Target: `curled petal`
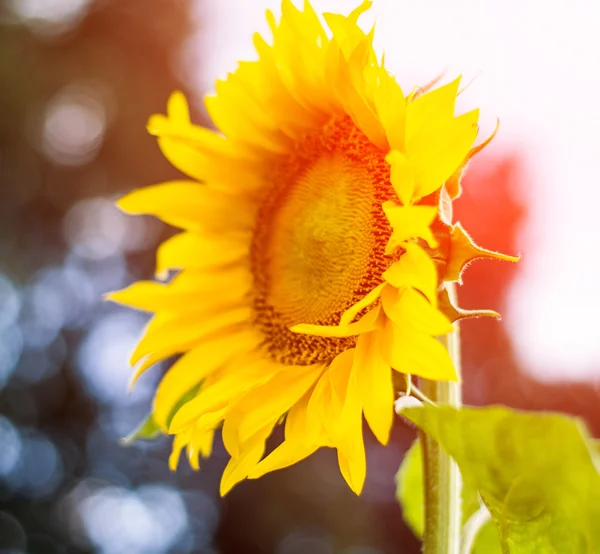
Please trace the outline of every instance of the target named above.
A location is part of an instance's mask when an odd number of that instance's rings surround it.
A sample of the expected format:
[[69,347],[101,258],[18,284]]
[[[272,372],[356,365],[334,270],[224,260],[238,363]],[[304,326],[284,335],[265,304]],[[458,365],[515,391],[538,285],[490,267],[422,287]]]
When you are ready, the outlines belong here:
[[330,326],[306,324],[301,324],[291,327],[290,330],[296,333],[327,337],[346,337],[353,336],[372,331],[378,327],[379,308],[377,307],[370,311],[357,322],[338,326]]

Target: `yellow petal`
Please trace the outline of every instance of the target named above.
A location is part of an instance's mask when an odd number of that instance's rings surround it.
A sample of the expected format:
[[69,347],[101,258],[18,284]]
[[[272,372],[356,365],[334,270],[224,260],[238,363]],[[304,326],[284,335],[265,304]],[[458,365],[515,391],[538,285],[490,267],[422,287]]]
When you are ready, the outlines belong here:
[[[295,403],[286,416],[285,425],[285,440],[289,442],[293,442],[311,444],[318,444],[317,437],[308,432],[308,407],[310,399],[315,389],[316,384],[315,382],[299,401]],[[322,371],[318,378],[320,379],[323,374]]]
[[[470,150],[466,158],[454,172],[446,181],[444,187],[448,194],[450,200],[453,200],[459,196],[461,192],[461,178],[468,161],[487,146],[491,142],[498,132],[500,120],[497,120],[496,127],[489,137]],[[451,219],[447,221],[450,223]]]
[[448,381],[457,381],[458,377],[447,349],[436,339],[428,335],[414,331],[412,332],[399,327],[389,319],[384,330],[382,342],[382,356],[394,369],[403,373],[415,375],[433,380]]
[[281,7],[282,14],[281,21],[281,25],[289,25],[290,29],[297,38],[307,43],[307,47],[313,49],[317,44],[317,39],[327,40],[323,27],[312,7],[308,1],[304,1],[304,11],[297,8],[291,0],[282,0]]
[[175,436],[173,442],[172,450],[171,454],[169,458],[169,467],[171,471],[175,471],[177,468],[182,450],[186,447],[190,440],[192,435],[192,428],[190,427],[181,433]]
[[404,243],[403,246],[405,253],[401,255],[400,259],[392,264],[383,274],[383,278],[391,285],[396,288],[407,287],[412,287],[421,291],[435,307],[437,300],[438,276],[435,264],[429,255],[418,245],[411,243]]
[[[346,114],[350,116],[358,128],[366,135],[370,142],[382,150],[386,149],[387,141],[383,127],[375,112],[375,108],[366,97],[366,80],[364,76],[364,68],[366,67],[368,58],[372,55],[372,47],[368,42],[358,43],[352,53],[349,60],[342,56],[334,57],[328,62],[332,65],[335,58],[335,71],[331,70],[328,72],[334,94]],[[331,53],[335,51],[335,43],[330,44]]]
[[147,125],[148,132],[153,135],[176,139],[200,152],[213,156],[234,159],[244,156],[244,152],[238,148],[232,141],[228,141],[222,136],[207,128],[191,124],[187,102],[184,95],[176,90],[170,97],[167,108],[169,116],[155,115],[150,118]]
[[358,302],[343,313],[340,319],[340,326],[349,325],[361,311],[375,302],[379,297],[386,283],[382,283],[373,289],[368,293]]
[[164,183],[134,190],[117,201],[117,205],[124,211],[131,214],[149,214],[164,218],[163,220],[175,226],[185,228],[198,225],[198,212],[202,207],[204,198],[208,189],[205,185],[191,181],[171,181]]
[[413,144],[420,139],[420,135],[426,132],[432,123],[436,124],[441,120],[448,120],[453,116],[455,107],[456,98],[460,81],[460,77],[450,83],[420,96],[415,100],[409,103],[406,109],[406,149],[408,153],[413,152]]
[[159,136],[157,142],[162,153],[173,166],[186,175],[198,181],[205,182],[216,188],[232,191],[246,190],[251,191],[264,187],[258,159],[247,160],[242,158],[238,159],[233,163],[227,159],[216,158],[202,152],[177,138],[170,136]]
[[353,9],[348,16],[348,20],[352,21],[355,24],[357,24],[359,17],[364,13],[371,8],[372,4],[372,0],[363,0],[360,5]]
[[[329,377],[329,369],[319,379],[310,396],[307,407],[306,422],[306,434],[310,437],[317,437],[325,434],[331,442],[332,431],[331,427],[333,423],[328,417],[328,410],[331,406],[331,385]],[[309,441],[308,445],[312,444]]]
[[[347,384],[337,426],[337,435],[334,443],[338,451],[338,461],[342,475],[350,487],[357,495],[361,493],[366,475],[366,458],[362,426],[362,397],[359,383],[358,366],[351,364],[350,371],[345,370],[340,372]],[[332,380],[332,387],[335,397],[336,383]],[[339,365],[347,363],[345,358]],[[352,363],[352,359],[346,358]],[[340,384],[344,384],[343,379]]]
[[326,439],[319,441],[319,436],[308,433],[307,409],[312,393],[312,389],[298,402],[291,408],[286,418],[285,429],[285,441],[258,464],[249,474],[250,479],[258,478],[269,472],[284,468],[292,465],[309,456],[318,449],[321,443],[327,443]]
[[347,16],[334,13],[324,13],[323,17],[333,34],[333,38],[342,48],[342,52],[348,60],[359,44],[365,42],[372,43],[372,36],[367,35],[357,23],[359,17],[371,7],[372,2],[369,0],[365,0]]
[[154,400],[154,407],[153,411],[156,422],[166,431],[169,417],[173,409],[184,395],[213,372],[221,367],[241,352],[249,352],[258,346],[260,339],[253,332],[240,332],[215,339],[197,346],[184,355],[168,370],[159,384]]
[[[187,181],[171,181],[136,190],[122,197],[117,203],[123,211],[133,214],[146,214],[153,215],[174,226],[194,230],[206,229],[219,231],[225,229],[231,231],[233,224],[233,229],[250,230],[254,222],[254,212],[249,201],[240,195],[229,194],[208,185]],[[233,209],[235,218],[230,217]]]
[[319,436],[324,431],[329,441],[338,449],[338,460],[342,474],[354,492],[360,495],[366,474],[366,462],[362,429],[362,407],[357,372],[353,370],[354,350],[347,350],[335,358],[330,367],[323,375],[317,384],[308,404],[307,413],[307,434]]
[[309,366],[286,366],[284,370],[277,373],[267,382],[250,390],[234,402],[226,414],[223,429],[223,437],[226,448],[232,456],[237,456],[241,446],[262,427],[276,422],[299,401],[320,376],[324,368],[323,364]]
[[194,430],[190,441],[187,446],[188,459],[191,467],[197,471],[199,468],[199,456],[206,458],[211,454],[214,437],[214,429],[205,430],[201,429],[198,431]]
[[416,190],[415,173],[411,161],[403,154],[397,150],[393,150],[386,156],[385,160],[391,166],[390,171],[390,179],[393,187],[404,206],[409,206],[412,202]]
[[272,430],[272,426],[263,429],[258,433],[246,444],[243,452],[237,457],[232,457],[226,467],[221,478],[220,489],[221,497],[226,494],[237,484],[248,477],[249,472],[258,464],[264,452],[266,439],[270,434]]
[[362,426],[355,425],[353,428],[353,435],[350,440],[353,441],[352,445],[338,448],[338,462],[342,475],[353,492],[358,495],[361,494],[366,476],[366,456],[364,446],[364,441],[362,431]]
[[[324,86],[324,73],[326,50],[329,40],[318,18],[312,9],[306,8],[304,12],[297,10],[289,0],[285,0],[282,4],[282,16],[278,26],[272,13],[268,10],[267,17],[273,36],[273,46],[272,50],[276,63],[278,74],[288,90],[288,94],[307,110],[309,118],[320,115],[323,124],[325,114],[331,114],[331,94]],[[298,48],[299,41],[304,47]]]
[[394,408],[393,410],[394,396],[391,367],[382,359],[378,342],[379,332],[375,331],[361,336],[358,338],[353,361],[356,371],[359,377],[359,387],[362,393],[362,401],[364,416],[377,439],[385,446],[388,442],[393,420]]
[[161,353],[153,353],[143,358],[140,362],[135,364],[135,368],[134,372],[129,381],[128,387],[131,393],[134,388],[137,382],[143,373],[148,369],[165,358]]
[[404,242],[413,238],[421,238],[426,241],[431,248],[437,247],[437,242],[429,226],[430,226],[437,214],[437,207],[433,206],[399,206],[390,201],[386,201],[382,205],[385,215],[393,228],[393,232],[386,249],[386,255],[392,252],[396,249]]
[[137,282],[122,290],[105,294],[105,298],[141,310],[153,312],[166,311],[175,311],[204,310],[209,314],[217,306],[240,304],[246,298],[251,286],[251,274],[245,267],[225,270],[201,272],[197,271],[183,271],[176,276],[167,284],[150,281],[143,281]]
[[159,146],[164,155],[174,166],[185,174],[199,181],[214,182],[233,185],[235,189],[246,188],[253,189],[261,186],[262,182],[256,170],[256,162],[247,151],[231,141],[225,140],[208,130],[191,124],[187,103],[182,93],[176,92],[171,96],[167,105],[167,117],[160,115],[152,116],[147,124],[149,132],[157,136]]
[[404,137],[405,139],[406,114],[405,112],[406,100],[400,87],[393,77],[389,75],[385,69],[381,68],[379,71],[379,85],[376,89],[374,95],[374,102],[378,115],[382,122],[386,135],[390,150],[400,152],[404,150],[405,144]]
[[334,358],[328,370],[328,374],[331,388],[330,413],[332,417],[335,413],[337,416],[332,418],[334,424],[336,440],[339,440],[340,435],[344,434],[345,423],[342,417],[342,411],[346,401],[348,387],[353,365],[354,353],[354,348],[343,352]]
[[[266,382],[277,372],[285,370],[285,367],[263,359],[253,360],[247,354],[234,360],[223,370],[212,375],[200,390],[197,396],[182,406],[174,416],[169,429],[169,433],[176,433],[194,421],[208,414],[212,414],[217,412],[225,414],[227,407],[245,392]],[[213,423],[212,417],[208,417],[206,421]]]
[[159,283],[147,281],[141,281],[135,283],[124,289],[108,293],[105,296],[106,299],[142,310],[152,312],[157,311],[155,306],[161,304],[160,300],[165,296],[167,290],[167,286]]
[[[479,115],[479,111],[476,109],[460,116],[447,118],[443,117],[432,120],[427,126],[422,129],[419,135],[412,143],[409,151],[407,151],[407,157],[416,162],[425,159],[428,155],[431,159],[436,151],[441,151],[451,146],[453,137],[460,135],[463,132],[469,132],[472,137],[473,128],[477,132],[477,124]],[[467,158],[466,154],[460,161],[462,162]]]
[[401,327],[410,327],[418,332],[436,336],[449,333],[454,330],[453,326],[443,313],[438,310],[419,292],[411,288],[400,290],[388,287],[382,295],[382,306],[387,316],[397,325]]
[[326,337],[346,337],[353,336],[368,332],[377,328],[378,324],[379,311],[376,307],[363,316],[359,321],[345,325],[335,326],[329,326],[309,324],[301,324],[290,327],[291,332]]
[[186,351],[208,338],[214,338],[232,329],[234,326],[249,322],[252,316],[250,307],[242,307],[226,310],[221,313],[206,317],[206,313],[202,311],[193,311],[178,313],[161,313],[154,316],[147,326],[143,336],[131,357],[131,365],[135,364],[148,354],[161,354],[163,358]]
[[164,137],[172,139],[185,145],[193,149],[197,149],[199,153],[212,156],[221,156],[233,158],[243,154],[242,150],[233,148],[233,143],[227,140],[222,136],[207,128],[190,124],[189,121],[181,122],[176,122],[164,115],[160,114],[155,114],[150,117],[146,126],[148,133],[157,137]]
[[315,445],[310,446],[303,444],[293,443],[285,441],[280,445],[254,467],[249,473],[248,479],[256,479],[261,477],[267,473],[288,467],[297,463],[313,454],[319,447]]
[[416,184],[415,197],[421,198],[430,194],[441,187],[463,163],[476,138],[478,130],[477,123],[479,111],[475,110],[450,121],[446,127],[433,131],[423,138],[423,143],[414,146],[415,151],[411,153],[410,158],[414,171]]
[[249,260],[249,244],[244,241],[225,237],[203,237],[194,233],[189,232],[175,235],[161,244],[157,251],[156,275],[161,276],[167,275],[169,269],[208,269],[235,263],[242,263]]
[[367,36],[364,31],[347,17],[343,15],[334,13],[324,13],[323,16],[328,26],[332,30],[334,40],[338,43],[346,59],[349,59],[352,53],[361,42],[367,40]]
[[255,46],[259,54],[260,62],[240,62],[236,73],[242,85],[246,87],[253,95],[262,97],[264,105],[270,106],[270,111],[262,111],[265,117],[269,115],[269,122],[277,122],[282,132],[295,140],[300,140],[307,131],[318,123],[314,116],[300,105],[285,86],[282,81],[270,47],[264,41],[260,35],[255,34]]
[[[223,419],[227,410],[227,404],[225,403],[220,407],[215,407],[213,406],[209,408],[190,423],[194,428],[196,433],[206,432],[217,429],[222,425]],[[169,430],[172,434],[172,425]]]
[[228,138],[258,149],[258,154],[283,153],[290,147],[290,139],[278,129],[270,129],[267,120],[261,119],[260,115],[264,110],[263,106],[255,101],[240,84],[235,74],[230,74],[227,79],[218,81],[216,85],[216,95],[205,97],[204,102],[207,111],[215,126]]
[[342,406],[352,365],[354,350],[347,350],[336,357],[317,383],[308,403],[307,412],[307,435],[314,437],[319,437],[325,434],[329,442],[335,443],[339,436],[339,428]]

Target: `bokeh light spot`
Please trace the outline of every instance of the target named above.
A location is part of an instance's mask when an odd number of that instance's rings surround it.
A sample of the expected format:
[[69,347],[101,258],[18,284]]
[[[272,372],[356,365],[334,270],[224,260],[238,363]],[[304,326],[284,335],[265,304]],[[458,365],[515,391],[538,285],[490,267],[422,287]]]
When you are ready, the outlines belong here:
[[74,507],[89,541],[107,554],[162,554],[170,551],[187,529],[187,514],[181,496],[175,489],[161,485],[147,485],[135,491],[115,486],[107,486],[90,491],[79,500],[79,505]]
[[57,93],[49,102],[45,109],[42,136],[42,149],[48,158],[58,164],[75,166],[87,163],[95,157],[102,143],[106,128],[107,118],[104,104],[99,93],[89,85],[77,84],[67,86]]
[[90,260],[102,260],[125,252],[142,250],[152,247],[156,241],[159,228],[150,218],[138,218],[128,217],[118,210],[113,200],[102,198],[84,199],[74,205],[68,213],[63,223],[63,234],[75,254]]
[[13,324],[16,320],[19,314],[21,303],[21,299],[19,293],[11,281],[4,275],[0,274],[0,330],[1,330]]
[[12,0],[12,9],[15,14],[36,32],[42,35],[58,35],[74,28],[81,21],[91,0]]
[[39,498],[51,494],[58,488],[64,476],[64,469],[60,455],[54,443],[43,435],[33,432],[22,434],[22,446],[19,461],[12,469],[10,476],[10,485],[16,489],[23,495],[33,498]]
[[23,351],[23,334],[19,327],[13,326],[0,331],[0,391],[13,373],[19,361]]
[[100,260],[114,255],[119,252],[124,241],[128,228],[128,224],[125,220],[125,216],[121,214],[111,201],[101,198],[83,200],[74,205],[68,213],[64,221],[63,231],[66,239],[75,253],[89,259]]
[[7,418],[0,416],[0,445],[3,445],[0,449],[0,477],[6,477],[11,472],[18,462],[20,458],[22,449],[22,442],[18,431]]
[[131,404],[139,401],[140,397],[147,398],[150,394],[154,384],[143,378],[136,387],[135,394],[128,393],[128,383],[131,376],[131,371],[128,365],[128,360],[139,337],[145,320],[141,315],[133,313],[120,313],[108,315],[98,321],[91,329],[81,345],[77,353],[77,365],[85,379],[85,383],[89,391],[102,402],[120,404]]

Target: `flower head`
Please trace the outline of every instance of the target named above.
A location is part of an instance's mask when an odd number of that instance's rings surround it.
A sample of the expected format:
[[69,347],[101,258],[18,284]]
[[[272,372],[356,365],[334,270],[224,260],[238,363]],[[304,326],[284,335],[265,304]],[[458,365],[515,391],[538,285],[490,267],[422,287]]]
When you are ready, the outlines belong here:
[[[459,79],[429,92],[418,89],[406,96],[376,56],[372,44],[373,34],[362,31],[356,20],[371,4],[366,0],[348,16],[325,14],[326,29],[307,1],[302,11],[283,0],[280,22],[268,13],[273,39],[272,45],[255,35],[259,61],[241,63],[235,72],[216,84],[216,94],[206,99],[206,107],[219,133],[191,124],[185,98],[177,92],[169,100],[167,116],[152,116],[148,128],[171,163],[192,179],[161,184],[131,193],[118,202],[126,212],[153,214],[184,231],[163,243],[157,252],[157,275],[164,278],[171,269],[180,271],[169,283],[140,282],[110,296],[113,300],[155,313],[132,357],[138,376],[151,365],[174,354],[183,354],[159,383],[153,415],[164,431],[175,435],[171,464],[174,468],[184,447],[193,466],[210,453],[214,430],[222,425],[223,441],[231,457],[220,484],[223,494],[240,481],[291,465],[323,446],[336,448],[342,474],[355,493],[362,489],[366,471],[362,424],[363,415],[380,443],[388,442],[394,411],[394,371],[439,380],[457,379],[450,357],[436,337],[453,331],[453,321],[466,314],[450,305],[442,283],[458,279],[465,264],[475,257],[500,255],[477,248],[462,228],[449,224],[447,207],[458,192],[458,182],[477,135],[478,110],[455,116]],[[285,441],[264,458],[265,442],[275,426],[285,421]]]

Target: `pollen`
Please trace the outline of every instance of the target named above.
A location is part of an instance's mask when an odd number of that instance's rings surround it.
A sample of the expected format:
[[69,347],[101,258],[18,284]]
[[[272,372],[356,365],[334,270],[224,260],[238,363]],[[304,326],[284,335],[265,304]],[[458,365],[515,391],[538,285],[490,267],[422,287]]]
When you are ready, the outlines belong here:
[[394,259],[384,254],[386,244],[391,234],[391,228],[381,208],[383,202],[395,197],[390,181],[390,171],[383,152],[377,149],[348,118],[332,120],[317,133],[306,137],[274,167],[269,177],[271,183],[258,216],[251,251],[252,274],[255,282],[253,303],[255,322],[264,334],[264,349],[275,362],[296,365],[329,363],[340,353],[354,346],[356,337],[332,338],[302,335],[291,332],[289,328],[300,323],[338,325],[341,314],[381,282],[381,275]]

